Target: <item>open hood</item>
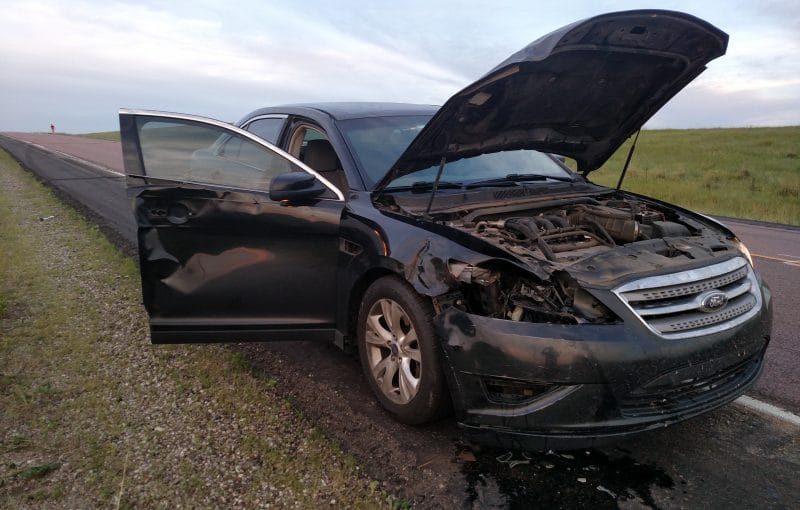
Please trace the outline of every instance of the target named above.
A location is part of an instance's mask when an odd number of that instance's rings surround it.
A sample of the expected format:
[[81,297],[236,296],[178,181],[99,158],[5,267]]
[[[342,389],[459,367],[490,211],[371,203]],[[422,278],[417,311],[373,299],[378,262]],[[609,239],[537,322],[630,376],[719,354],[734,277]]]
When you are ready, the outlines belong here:
[[535,149],[574,158],[583,175],[600,167],[629,136],[637,130],[672,97],[704,70],[706,63],[726,53],[728,35],[708,23],[685,13],[659,10],[634,10],[601,15],[571,24],[539,39],[511,56],[477,81],[451,97],[413,141],[378,185],[379,190],[396,178],[439,163],[443,157],[450,161],[480,154],[517,149]]

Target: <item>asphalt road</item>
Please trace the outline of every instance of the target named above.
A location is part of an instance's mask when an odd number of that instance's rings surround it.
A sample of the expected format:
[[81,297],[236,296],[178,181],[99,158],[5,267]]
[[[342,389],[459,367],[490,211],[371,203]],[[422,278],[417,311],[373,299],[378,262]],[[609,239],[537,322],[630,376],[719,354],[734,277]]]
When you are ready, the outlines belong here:
[[767,352],[765,372],[750,394],[800,414],[800,312],[800,232],[800,228],[723,220],[742,240],[749,247],[756,268],[771,287],[774,298],[774,328],[771,343]]
[[[388,489],[417,501],[423,506],[524,508],[532,506],[614,508],[619,507],[800,508],[800,426],[755,412],[733,404],[699,418],[610,447],[575,452],[532,455],[486,450],[473,453],[461,440],[456,427],[450,420],[419,429],[396,424],[378,409],[356,363],[332,346],[303,342],[241,345],[237,347],[261,371],[278,381],[276,387],[327,433],[361,461],[371,477],[383,480]],[[75,156],[117,171],[123,170],[118,143],[55,135],[14,134],[0,137],[0,146],[94,218],[111,237],[130,252],[135,241],[135,227],[121,177],[99,167],[74,160]],[[800,409],[800,345],[796,339],[800,319],[795,311],[800,302],[800,229],[725,220],[726,224],[739,234],[752,251],[756,266],[772,286],[776,308],[775,326],[763,376],[750,395],[798,413]]]
[[[120,143],[89,139],[74,136],[19,133],[0,133],[0,145],[26,167],[64,196],[68,198],[96,220],[103,220],[101,224],[107,226],[106,233],[116,240],[124,240],[136,247],[136,226],[126,193]],[[87,166],[86,162],[94,163]]]

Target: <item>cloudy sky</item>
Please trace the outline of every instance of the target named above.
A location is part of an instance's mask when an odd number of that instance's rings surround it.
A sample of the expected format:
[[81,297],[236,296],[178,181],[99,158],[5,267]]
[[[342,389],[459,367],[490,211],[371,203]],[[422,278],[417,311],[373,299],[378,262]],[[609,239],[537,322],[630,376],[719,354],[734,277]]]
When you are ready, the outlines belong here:
[[517,50],[542,35],[571,22],[605,12],[635,8],[662,8],[690,12],[731,34],[727,55],[711,63],[708,70],[652,119],[648,128],[800,125],[800,2],[796,0],[730,0],[635,2],[588,0],[482,2],[422,0],[382,2],[331,1],[219,0],[117,2],[108,0],[0,0],[2,27],[0,34],[0,131],[46,131],[52,120],[60,131],[76,133],[116,129],[118,107],[132,107],[193,113],[231,121],[258,107],[288,102],[347,100],[402,101],[439,104]]

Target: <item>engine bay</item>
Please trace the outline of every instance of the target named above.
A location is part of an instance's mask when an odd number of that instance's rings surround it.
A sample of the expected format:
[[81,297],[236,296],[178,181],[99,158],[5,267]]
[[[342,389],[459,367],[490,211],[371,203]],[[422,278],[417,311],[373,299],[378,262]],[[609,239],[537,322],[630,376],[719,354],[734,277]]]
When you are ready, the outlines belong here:
[[514,259],[493,257],[475,266],[452,259],[447,261],[449,272],[456,282],[449,292],[436,298],[435,303],[440,309],[453,306],[469,313],[515,321],[570,324],[588,323],[603,324],[618,322],[619,318],[588,289],[595,288],[609,289],[625,280],[645,274],[656,274],[692,266],[697,267],[736,250],[736,241],[729,232],[682,211],[620,192],[605,190],[600,193],[564,194],[525,200],[508,199],[485,202],[470,199],[458,204],[455,195],[445,207],[430,215],[422,212],[419,200],[414,197],[395,197],[388,209],[423,218],[489,244],[512,255]]
[[572,324],[581,323],[610,323],[618,320],[615,314],[578,283],[574,276],[601,273],[600,267],[606,267],[606,275],[620,276],[620,264],[634,273],[643,268],[638,263],[662,266],[684,262],[729,248],[722,233],[668,208],[659,208],[643,201],[617,197],[606,199],[584,197],[563,201],[557,205],[523,209],[511,207],[501,212],[497,208],[475,209],[447,222],[448,226],[477,237],[509,252],[533,265],[550,268],[548,281],[540,281],[496,267],[472,267],[451,265],[451,271],[460,283],[461,306],[464,310],[492,317],[520,321]]
[[458,220],[448,222],[449,226],[479,237],[519,256],[535,258],[568,265],[573,262],[637,241],[675,237],[683,238],[701,234],[701,227],[696,222],[683,220],[671,211],[662,211],[637,200],[623,199],[584,200],[579,203],[541,209],[500,214],[488,212],[484,214],[471,213]]

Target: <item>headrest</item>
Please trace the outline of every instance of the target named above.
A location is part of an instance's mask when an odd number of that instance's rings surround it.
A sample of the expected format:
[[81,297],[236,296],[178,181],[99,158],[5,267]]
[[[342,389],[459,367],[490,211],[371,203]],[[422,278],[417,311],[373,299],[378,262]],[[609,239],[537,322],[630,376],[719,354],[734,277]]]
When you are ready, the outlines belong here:
[[316,139],[308,141],[303,153],[304,155],[303,160],[306,165],[319,172],[329,172],[337,170],[339,167],[338,159],[334,150],[328,140]]

